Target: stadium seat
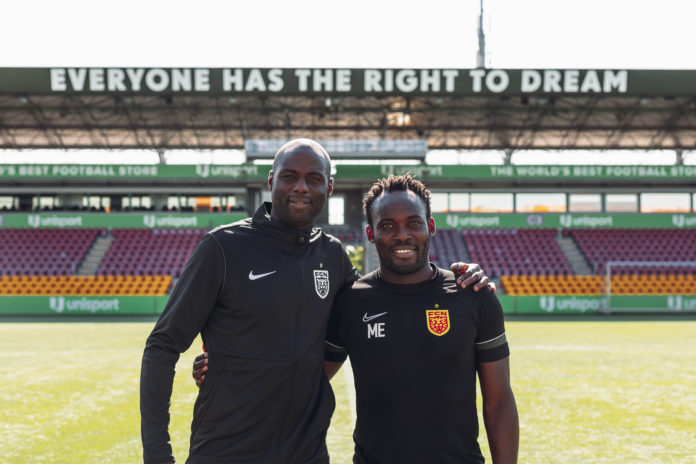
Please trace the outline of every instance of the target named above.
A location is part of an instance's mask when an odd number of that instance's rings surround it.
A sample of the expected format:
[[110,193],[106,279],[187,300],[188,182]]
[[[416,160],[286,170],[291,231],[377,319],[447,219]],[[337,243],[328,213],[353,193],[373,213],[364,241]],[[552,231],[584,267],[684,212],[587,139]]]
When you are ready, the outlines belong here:
[[470,261],[479,263],[489,277],[499,277],[503,275],[558,275],[573,274],[572,269],[555,239],[556,231],[551,229],[492,229],[470,230],[461,230],[461,236],[469,254]]
[[[606,269],[606,263],[610,261],[658,261],[662,262],[675,261],[696,261],[696,229],[573,229],[563,232],[574,239],[584,256],[597,274],[603,274]],[[693,268],[646,266],[633,266],[612,267],[612,274],[670,274],[675,275],[693,273]]]
[[99,276],[61,276],[57,279],[53,279],[48,276],[26,276],[0,277],[0,295],[142,295],[165,295],[172,283],[172,276],[117,276],[113,279],[104,279]]
[[[604,276],[595,275],[587,276],[571,276],[505,275],[500,278],[504,289],[509,295],[548,295],[552,294],[583,295],[599,295],[605,293],[604,284]],[[666,275],[662,276],[648,275],[616,275],[611,278],[611,294],[696,294],[696,275]]]
[[100,232],[100,229],[0,229],[0,256],[4,257],[0,263],[0,275],[41,275],[45,274],[70,275],[75,271]]
[[171,275],[178,277],[181,273],[193,250],[205,233],[205,229],[114,229],[112,233],[114,240],[97,271],[97,275]]

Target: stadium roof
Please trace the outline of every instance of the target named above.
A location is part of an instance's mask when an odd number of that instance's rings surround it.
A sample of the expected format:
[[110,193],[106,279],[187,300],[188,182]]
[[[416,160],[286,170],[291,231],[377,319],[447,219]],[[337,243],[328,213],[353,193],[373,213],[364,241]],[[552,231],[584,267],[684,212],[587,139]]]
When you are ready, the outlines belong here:
[[309,137],[321,140],[405,140],[426,139],[430,149],[666,149],[684,150],[696,148],[696,70],[598,70],[382,69],[166,68],[0,68],[0,148],[85,148],[196,149],[243,148],[245,140]]

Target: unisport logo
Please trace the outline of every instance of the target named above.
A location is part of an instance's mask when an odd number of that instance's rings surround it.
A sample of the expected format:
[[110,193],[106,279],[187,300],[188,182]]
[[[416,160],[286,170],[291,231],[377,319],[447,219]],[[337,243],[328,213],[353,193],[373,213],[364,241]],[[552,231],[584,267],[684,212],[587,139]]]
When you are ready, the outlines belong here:
[[196,174],[201,177],[203,178],[207,178],[209,176],[210,172],[210,165],[206,164],[202,165],[198,164],[200,165],[196,165]]
[[65,307],[65,297],[60,296],[56,297],[54,296],[49,298],[49,309],[57,313],[61,313],[64,311]]
[[572,216],[570,215],[569,215],[564,214],[560,215],[559,219],[561,226],[568,228],[572,226]]
[[555,298],[552,296],[541,296],[540,299],[540,308],[545,311],[548,312],[553,312],[555,308]]

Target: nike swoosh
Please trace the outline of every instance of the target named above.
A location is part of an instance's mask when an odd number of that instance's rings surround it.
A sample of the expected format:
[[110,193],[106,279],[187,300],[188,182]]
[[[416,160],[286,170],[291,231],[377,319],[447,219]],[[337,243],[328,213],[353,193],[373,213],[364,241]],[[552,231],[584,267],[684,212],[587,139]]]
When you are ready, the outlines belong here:
[[254,276],[253,271],[250,271],[249,275],[248,276],[249,280],[256,280],[267,276],[272,274],[276,272],[275,270],[267,273],[255,275]]
[[367,313],[365,313],[362,319],[363,322],[368,322],[374,319],[382,316],[388,313],[386,312],[384,312],[382,313],[370,316],[367,315]]

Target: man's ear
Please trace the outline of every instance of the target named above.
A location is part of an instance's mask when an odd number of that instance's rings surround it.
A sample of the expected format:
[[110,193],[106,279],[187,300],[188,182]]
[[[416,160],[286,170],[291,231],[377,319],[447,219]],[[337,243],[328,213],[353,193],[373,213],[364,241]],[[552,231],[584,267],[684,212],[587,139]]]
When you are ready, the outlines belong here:
[[428,221],[428,226],[429,234],[431,237],[434,236],[436,231],[435,222],[433,218],[430,218]]
[[368,225],[365,230],[369,242],[374,243],[373,231],[372,230],[370,226]]
[[270,170],[268,176],[267,184],[270,191],[272,188],[274,177],[274,171],[272,170]]
[[334,180],[332,177],[329,177],[329,179],[327,191],[327,196],[329,197],[331,196],[333,192]]

